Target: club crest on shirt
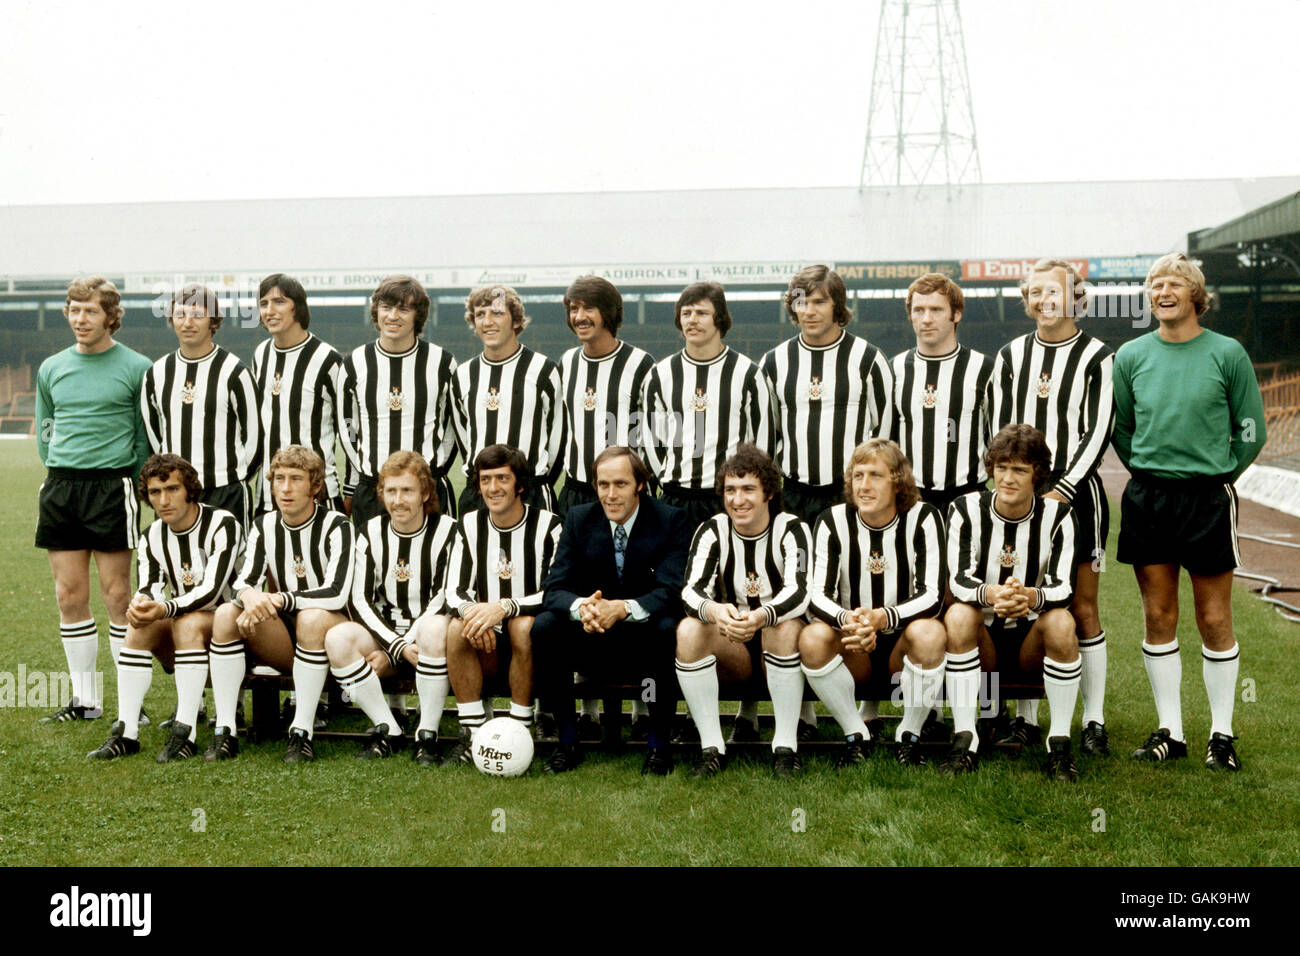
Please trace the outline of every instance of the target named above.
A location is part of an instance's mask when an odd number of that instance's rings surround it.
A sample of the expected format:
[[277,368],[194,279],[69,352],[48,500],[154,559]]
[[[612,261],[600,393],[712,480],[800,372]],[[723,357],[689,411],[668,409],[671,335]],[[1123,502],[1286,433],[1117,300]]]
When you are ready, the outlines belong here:
[[586,412],[591,412],[595,411],[597,404],[597,397],[596,390],[591,386],[587,386],[583,401],[583,406]]
[[306,577],[307,572],[305,562],[301,555],[294,558],[293,568],[295,576],[301,579]]
[[823,384],[818,376],[813,376],[808,388],[808,396],[809,400],[820,401],[823,393]]
[[398,559],[393,569],[393,573],[394,579],[398,582],[406,582],[410,580],[411,576],[411,569],[407,561],[403,559]]
[[181,584],[185,587],[192,587],[197,581],[197,576],[195,572],[191,567],[189,563],[183,563],[180,576]]
[[937,401],[935,386],[931,384],[927,384],[924,389],[922,400],[922,406],[926,409],[932,409],[936,407]]
[[756,572],[751,571],[748,575],[745,588],[746,595],[750,597],[758,597],[761,592],[761,582],[759,577]]
[[1000,556],[1000,563],[1003,568],[1013,568],[1019,562],[1019,555],[1011,545],[1006,545],[1001,549]]
[[708,406],[708,398],[703,389],[697,387],[693,399],[693,410],[696,412],[703,412],[707,410]]
[[1040,376],[1036,385],[1036,392],[1039,398],[1046,398],[1050,396],[1052,383],[1049,373],[1043,372]]
[[488,411],[498,411],[500,407],[500,397],[498,387],[492,386],[485,397],[485,405]]
[[868,559],[868,568],[871,574],[882,574],[889,568],[889,564],[883,555],[880,552],[872,551]]
[[391,411],[400,411],[403,407],[403,396],[399,387],[395,386],[390,389],[390,394],[388,398],[388,409]]
[[181,397],[183,404],[188,405],[194,403],[195,393],[194,386],[192,382],[186,382],[181,391]]
[[514,572],[514,565],[505,552],[501,551],[498,556],[497,573],[500,580],[510,580]]
[[271,385],[271,393],[276,396],[281,395],[282,383],[282,378],[281,373],[276,372],[273,377]]

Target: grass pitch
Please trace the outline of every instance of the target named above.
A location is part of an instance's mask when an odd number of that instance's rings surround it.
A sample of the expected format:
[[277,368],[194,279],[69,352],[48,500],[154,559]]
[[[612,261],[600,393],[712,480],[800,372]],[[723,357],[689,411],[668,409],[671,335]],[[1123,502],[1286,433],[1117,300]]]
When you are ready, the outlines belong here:
[[[1292,719],[1300,709],[1299,630],[1239,588],[1234,597],[1235,624],[1243,650],[1235,729],[1245,770],[1236,776],[1213,774],[1201,765],[1209,718],[1187,584],[1183,609],[1184,709],[1191,759],[1167,766],[1137,765],[1126,756],[1154,727],[1154,709],[1140,658],[1141,609],[1131,570],[1111,561],[1101,580],[1102,617],[1110,642],[1107,722],[1116,755],[1108,759],[1078,758],[1084,777],[1076,786],[1054,784],[1041,775],[1037,756],[989,758],[973,778],[946,781],[931,768],[904,770],[881,755],[851,774],[835,774],[826,755],[811,755],[801,779],[774,782],[765,759],[740,759],[713,782],[688,782],[680,751],[678,772],[666,779],[639,777],[639,753],[613,757],[590,751],[582,768],[555,780],[542,776],[538,760],[524,778],[499,781],[467,768],[449,772],[416,767],[406,754],[384,762],[354,761],[355,744],[320,741],[314,765],[285,766],[280,742],[244,747],[235,763],[156,765],[165,735],[154,726],[141,730],[142,754],[102,765],[83,756],[105,739],[116,709],[115,675],[109,661],[106,616],[92,584],[108,703],[106,718],[85,724],[41,725],[36,720],[63,701],[37,701],[31,677],[65,669],[52,586],[44,553],[32,547],[37,489],[43,475],[33,441],[0,442],[0,479],[7,491],[0,503],[0,589],[5,614],[0,653],[0,691],[11,689],[0,705],[0,865],[583,865],[1261,865],[1300,864],[1299,754]],[[174,682],[156,666],[146,709],[160,719],[174,706]],[[15,688],[21,665],[29,683]]]

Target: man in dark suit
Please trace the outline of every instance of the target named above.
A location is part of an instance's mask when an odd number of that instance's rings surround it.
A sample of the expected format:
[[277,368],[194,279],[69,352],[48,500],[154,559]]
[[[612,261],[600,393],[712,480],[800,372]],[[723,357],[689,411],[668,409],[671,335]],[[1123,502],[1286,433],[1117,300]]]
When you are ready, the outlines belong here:
[[551,774],[572,770],[582,761],[573,709],[575,668],[587,676],[633,679],[642,685],[642,696],[649,705],[651,726],[642,774],[666,775],[672,771],[671,722],[676,708],[675,631],[682,613],[680,597],[691,530],[684,512],[660,502],[646,493],[650,474],[642,458],[626,446],[611,446],[596,456],[593,465],[598,502],[571,508],[566,517],[557,550],[545,581],[544,609],[533,624],[534,662],[544,706],[556,715],[560,743],[544,769]]

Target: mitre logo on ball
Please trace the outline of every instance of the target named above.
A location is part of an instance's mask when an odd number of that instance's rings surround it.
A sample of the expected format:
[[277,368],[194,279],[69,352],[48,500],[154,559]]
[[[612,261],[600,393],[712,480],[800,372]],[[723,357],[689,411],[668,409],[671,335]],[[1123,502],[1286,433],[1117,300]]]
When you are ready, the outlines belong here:
[[529,768],[534,752],[533,741],[529,728],[521,721],[511,717],[498,717],[484,723],[474,734],[472,741],[472,755],[475,766],[485,774],[504,777],[520,776]]

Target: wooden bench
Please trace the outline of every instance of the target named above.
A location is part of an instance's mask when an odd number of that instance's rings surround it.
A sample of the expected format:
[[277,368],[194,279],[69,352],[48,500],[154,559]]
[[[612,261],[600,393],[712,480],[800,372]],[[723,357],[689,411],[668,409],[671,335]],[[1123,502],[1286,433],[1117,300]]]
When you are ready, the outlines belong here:
[[[292,677],[264,665],[251,668],[245,683],[252,696],[252,716],[246,732],[251,743],[284,738],[285,732],[280,720],[280,692],[292,690]],[[640,743],[624,740],[623,731],[627,716],[623,712],[623,702],[640,699],[643,688],[639,682],[619,683],[601,683],[580,680],[576,685],[576,698],[602,700],[602,748],[615,752]],[[1017,668],[999,673],[996,688],[990,680],[988,689],[994,714],[999,703],[1015,699],[1038,699],[1044,696],[1043,682],[1022,673]],[[768,700],[769,694],[763,676],[756,675],[746,682],[721,682],[719,697],[721,701]],[[856,699],[889,702],[894,694],[896,685],[886,677],[875,676],[857,687]],[[416,694],[414,679],[405,677],[387,677],[380,681],[386,694]],[[484,693],[495,698],[509,698],[509,689],[503,676],[485,680]],[[327,729],[316,735],[322,739],[363,739],[364,734]],[[799,746],[815,749],[839,746],[843,742],[838,736],[832,740],[805,741]],[[804,700],[814,702],[819,700],[811,687],[805,682]],[[771,715],[760,715],[760,726],[770,730]],[[455,716],[455,708],[447,708],[443,714]],[[337,687],[331,674],[326,687]],[[743,746],[767,748],[769,744],[763,743]],[[833,718],[822,717],[821,725]]]

